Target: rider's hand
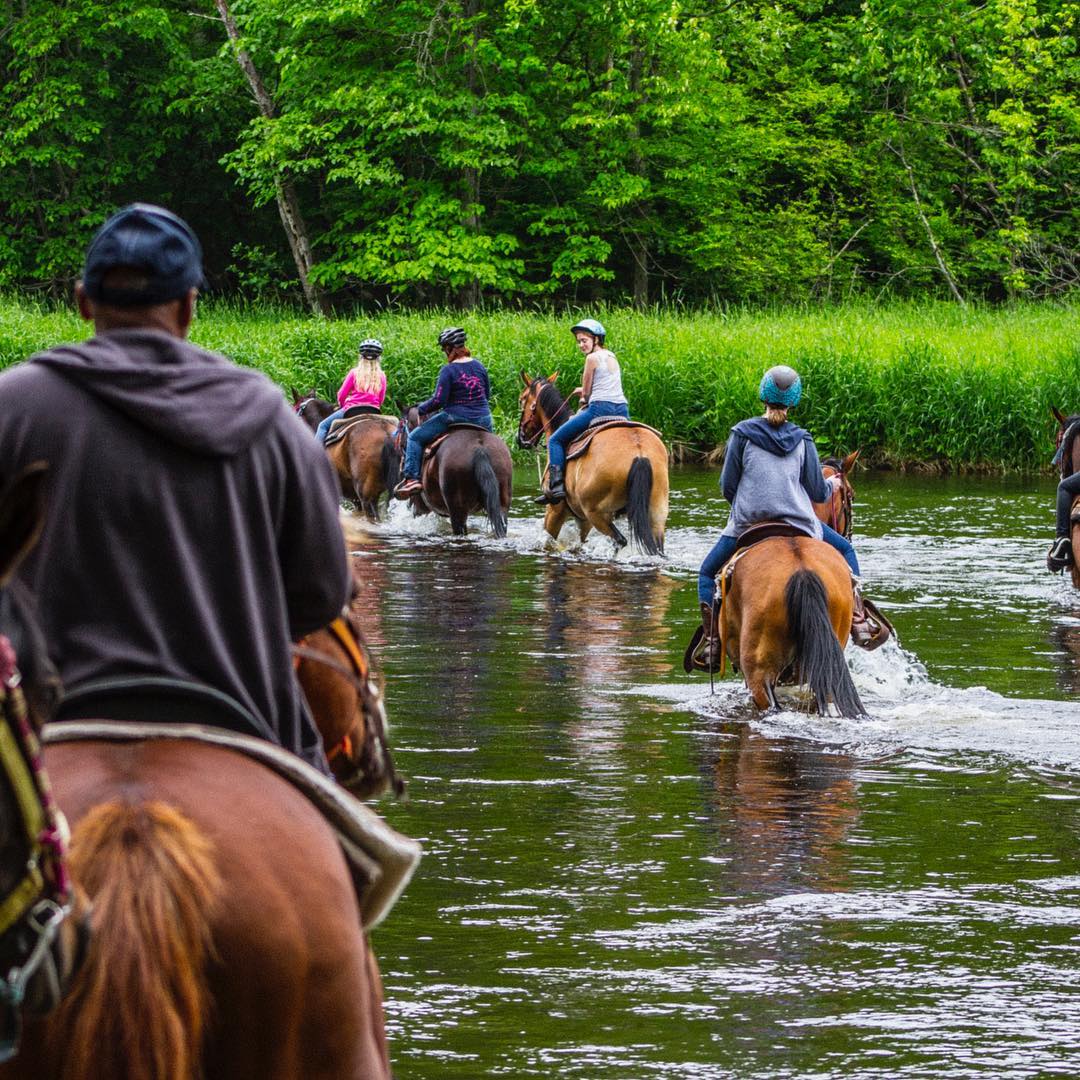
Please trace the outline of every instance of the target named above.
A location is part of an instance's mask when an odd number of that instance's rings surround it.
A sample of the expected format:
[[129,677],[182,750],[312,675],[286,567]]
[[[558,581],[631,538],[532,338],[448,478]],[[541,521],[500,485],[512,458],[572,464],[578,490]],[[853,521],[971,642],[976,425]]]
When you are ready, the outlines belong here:
[[835,474],[825,479],[834,492],[839,491],[842,487],[843,482],[842,478],[839,474]]

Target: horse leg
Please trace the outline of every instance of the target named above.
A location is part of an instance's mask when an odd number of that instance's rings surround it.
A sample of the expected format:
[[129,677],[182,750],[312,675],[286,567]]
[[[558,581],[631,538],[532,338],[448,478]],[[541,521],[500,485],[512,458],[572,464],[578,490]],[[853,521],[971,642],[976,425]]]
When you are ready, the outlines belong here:
[[553,540],[557,540],[569,514],[569,510],[564,501],[553,505],[549,505],[545,513],[544,522],[544,528]]
[[614,522],[597,510],[586,510],[586,517],[590,525],[613,541],[617,550],[624,548],[628,543],[626,536],[615,526]]
[[744,679],[756,706],[766,712],[770,707],[777,705],[771,681],[767,677],[767,671],[758,664],[755,657],[753,661],[746,663],[743,669]]

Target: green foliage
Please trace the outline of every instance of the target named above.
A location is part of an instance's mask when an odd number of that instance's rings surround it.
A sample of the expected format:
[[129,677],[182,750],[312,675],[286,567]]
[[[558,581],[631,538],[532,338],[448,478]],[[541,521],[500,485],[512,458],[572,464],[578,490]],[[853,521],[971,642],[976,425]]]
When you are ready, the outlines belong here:
[[1080,164],[1080,69],[1077,0],[833,0],[758,0],[686,7],[676,0],[498,0],[337,0],[328,6],[289,0],[234,0],[229,7],[269,96],[268,116],[256,109],[214,4],[123,0],[72,5],[53,0],[8,0],[0,22],[0,288],[65,294],[93,229],[115,205],[137,198],[166,203],[189,217],[206,242],[211,283],[223,292],[268,301],[296,293],[298,282],[275,206],[284,183],[295,193],[314,251],[311,277],[341,307],[407,302],[422,306],[534,301],[559,306],[664,302],[774,304],[870,297],[950,296],[971,302],[1064,295],[1080,279],[1080,219],[1075,180]]
[[[715,313],[618,308],[600,312],[621,363],[632,415],[662,430],[667,441],[705,453],[724,443],[734,422],[758,412],[757,387],[763,369],[778,362],[795,365],[807,389],[795,419],[812,431],[822,452],[845,452],[860,446],[867,464],[971,469],[1046,469],[1052,454],[1051,406],[1080,412],[1080,307],[1043,304],[965,310],[941,303],[876,308],[858,304],[811,310],[793,308]],[[370,335],[384,341],[390,400],[404,406],[429,396],[442,360],[435,338],[447,324],[467,327],[471,349],[488,366],[493,386],[493,411],[499,432],[509,439],[517,427],[521,369],[534,376],[556,373],[565,392],[580,382],[583,360],[568,332],[570,317],[506,312],[431,311],[336,319],[301,318],[292,309],[203,304],[192,339],[270,375],[280,386],[332,398],[354,359],[357,342]],[[89,330],[71,311],[0,299],[0,367],[20,361],[41,347],[85,336]]]

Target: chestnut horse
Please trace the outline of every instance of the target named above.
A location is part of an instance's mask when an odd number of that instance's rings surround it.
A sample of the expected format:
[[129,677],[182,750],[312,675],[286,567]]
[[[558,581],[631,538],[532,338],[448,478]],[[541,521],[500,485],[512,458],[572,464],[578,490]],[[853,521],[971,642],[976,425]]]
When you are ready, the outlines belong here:
[[[402,453],[394,436],[399,424],[397,418],[373,413],[350,426],[343,438],[327,446],[327,454],[338,476],[343,497],[352,500],[369,521],[376,522],[380,519],[379,500],[384,492],[389,496],[399,479]],[[314,430],[334,409],[332,403],[311,395],[302,397],[293,389],[294,411]]]
[[777,706],[775,687],[782,682],[808,685],[819,712],[826,713],[830,702],[842,716],[854,717],[865,713],[842,653],[850,632],[853,600],[851,572],[842,556],[825,542],[805,536],[775,536],[748,547],[734,557],[723,582],[718,626],[722,652],[742,674],[757,707],[764,709]]
[[856,450],[843,458],[825,458],[822,462],[822,472],[826,479],[837,475],[840,479],[839,485],[835,486],[830,499],[823,503],[813,504],[814,511],[819,520],[828,525],[847,539],[851,539],[853,524],[853,505],[855,492],[850,480],[850,475],[861,451]]
[[[507,533],[507,518],[512,495],[512,460],[506,443],[493,433],[474,425],[452,425],[445,436],[437,440],[431,453],[426,451],[421,474],[422,491],[410,499],[415,514],[424,514],[430,510],[443,517],[448,517],[454,536],[465,536],[468,514],[475,512],[485,512],[495,537],[505,537]],[[419,416],[414,407],[400,426],[397,438],[399,453],[404,453],[406,432],[418,426]]]
[[[618,549],[627,546],[627,538],[615,524],[616,518],[625,512],[632,540],[648,555],[662,555],[669,504],[668,451],[659,437],[646,426],[616,426],[596,432],[585,455],[567,461],[565,472],[566,499],[547,508],[543,528],[556,540],[569,516],[577,521],[582,542],[593,528],[612,539]],[[532,448],[570,417],[568,405],[556,387],[557,372],[546,379],[530,377],[523,369],[520,374],[525,387],[519,399],[521,407],[517,440],[521,448]]]
[[[1080,413],[1068,416],[1061,413],[1056,407],[1052,407],[1052,413],[1058,424],[1055,442],[1055,450],[1061,452],[1060,461],[1060,478],[1063,479],[1080,470]],[[1070,514],[1070,537],[1073,554],[1073,559],[1070,566],[1070,574],[1074,588],[1080,589],[1080,569],[1077,565],[1077,555],[1080,551],[1080,496],[1073,498]]]
[[[67,742],[48,746],[44,756],[57,802],[72,824],[69,866],[82,910],[90,903],[90,939],[85,959],[60,1005],[45,1018],[28,1017],[21,1051],[0,1068],[2,1080],[170,1080],[198,1076],[210,1080],[389,1078],[378,970],[362,927],[354,885],[334,831],[304,795],[267,767],[230,749],[184,739],[132,742]],[[10,546],[2,535],[0,553]]]

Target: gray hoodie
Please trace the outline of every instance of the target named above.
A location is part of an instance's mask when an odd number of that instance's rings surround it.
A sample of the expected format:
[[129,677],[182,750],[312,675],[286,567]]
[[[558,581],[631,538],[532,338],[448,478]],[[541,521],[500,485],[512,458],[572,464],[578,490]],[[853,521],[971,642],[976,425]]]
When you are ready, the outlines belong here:
[[106,677],[156,675],[201,682],[230,695],[260,718],[278,742],[326,769],[317,736],[293,675],[289,642],[331,622],[346,601],[349,579],[337,508],[337,486],[325,454],[266,377],[165,333],[152,330],[121,330],[50,350],[0,375],[0,466],[7,477],[36,459],[50,463],[48,518],[40,543],[20,573],[36,597],[52,657],[67,687]]

